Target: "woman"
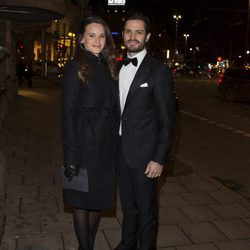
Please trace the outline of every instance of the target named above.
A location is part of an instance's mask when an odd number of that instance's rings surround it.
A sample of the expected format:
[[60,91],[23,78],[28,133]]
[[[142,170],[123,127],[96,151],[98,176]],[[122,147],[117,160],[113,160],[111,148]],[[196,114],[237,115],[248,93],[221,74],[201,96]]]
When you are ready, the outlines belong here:
[[79,243],[79,250],[92,250],[100,219],[100,211],[104,209],[112,209],[114,206],[114,160],[115,142],[114,113],[117,102],[116,97],[116,81],[115,58],[114,47],[111,33],[108,27],[104,21],[98,17],[89,17],[81,22],[81,31],[79,37],[79,48],[73,60],[68,61],[65,66],[62,84],[62,132],[64,151],[64,173],[69,180],[78,174],[79,168],[83,168],[87,169],[89,185],[89,192],[85,193],[75,191],[63,190],[64,203],[73,207],[73,216],[76,235]]

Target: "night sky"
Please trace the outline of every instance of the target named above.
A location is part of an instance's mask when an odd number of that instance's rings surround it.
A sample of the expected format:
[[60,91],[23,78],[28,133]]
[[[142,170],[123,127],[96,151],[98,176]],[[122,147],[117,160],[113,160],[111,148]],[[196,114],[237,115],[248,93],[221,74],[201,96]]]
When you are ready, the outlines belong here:
[[[220,56],[228,58],[231,50],[232,57],[235,57],[245,52],[245,47],[247,23],[248,4],[249,0],[126,0],[126,11],[133,9],[142,11],[150,17],[152,21],[158,29],[156,32],[163,32],[168,39],[173,39],[175,35],[175,21],[173,18],[173,14],[178,14],[182,15],[182,18],[179,22],[178,29],[179,43],[183,45],[183,33],[191,34],[188,41],[190,47],[199,46],[203,55],[209,57],[209,56],[213,57]],[[93,7],[93,11],[99,8],[107,9],[107,0],[91,0],[90,2]]]

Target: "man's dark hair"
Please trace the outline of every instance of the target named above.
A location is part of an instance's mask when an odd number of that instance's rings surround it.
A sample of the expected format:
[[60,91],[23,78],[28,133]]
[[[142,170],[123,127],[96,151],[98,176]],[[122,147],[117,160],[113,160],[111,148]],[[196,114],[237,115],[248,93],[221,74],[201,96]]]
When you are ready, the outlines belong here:
[[130,13],[127,17],[125,21],[126,24],[126,21],[131,20],[140,20],[144,22],[145,26],[146,33],[150,33],[151,27],[151,23],[149,18],[142,13],[140,12],[132,12],[134,13]]

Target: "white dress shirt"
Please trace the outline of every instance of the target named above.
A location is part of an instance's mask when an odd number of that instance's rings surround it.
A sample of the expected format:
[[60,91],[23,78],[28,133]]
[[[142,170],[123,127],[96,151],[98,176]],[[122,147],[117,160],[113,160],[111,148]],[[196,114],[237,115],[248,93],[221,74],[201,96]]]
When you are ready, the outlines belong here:
[[[132,82],[139,67],[147,52],[146,49],[143,49],[143,50],[136,54],[135,56],[131,57],[127,56],[130,58],[138,57],[137,58],[138,62],[137,66],[135,66],[131,63],[130,62],[127,66],[123,65],[119,73],[119,90],[120,102],[121,112],[122,114],[125,106],[127,96]],[[119,133],[121,136],[121,128],[122,124],[120,122],[120,126]]]

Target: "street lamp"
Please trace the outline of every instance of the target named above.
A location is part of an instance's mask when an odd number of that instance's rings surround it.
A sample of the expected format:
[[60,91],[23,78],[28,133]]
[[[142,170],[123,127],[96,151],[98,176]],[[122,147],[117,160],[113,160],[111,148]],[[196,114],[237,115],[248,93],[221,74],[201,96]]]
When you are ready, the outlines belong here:
[[185,39],[185,47],[184,58],[184,62],[186,62],[187,52],[187,43],[188,37],[191,35],[187,34],[183,34],[183,35]]
[[68,32],[68,36],[70,40],[70,59],[73,55],[73,42],[75,38],[75,33],[73,32]]
[[175,15],[177,14],[173,15],[173,17],[175,20],[176,27],[175,34],[175,55],[179,54],[178,53],[177,45],[178,31],[178,23],[180,18],[181,20],[182,16],[180,15]]
[[249,47],[248,48],[249,36],[249,32],[250,18],[250,0],[249,0],[248,7],[247,23],[246,35],[245,42],[245,51],[247,51]]

